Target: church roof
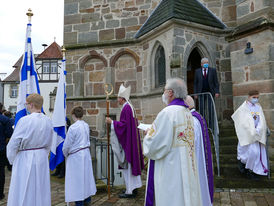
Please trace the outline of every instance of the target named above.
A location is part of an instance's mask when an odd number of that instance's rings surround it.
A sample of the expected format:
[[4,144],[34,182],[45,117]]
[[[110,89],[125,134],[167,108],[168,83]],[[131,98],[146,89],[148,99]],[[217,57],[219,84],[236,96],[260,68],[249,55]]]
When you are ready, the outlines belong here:
[[36,57],[38,59],[61,59],[63,58],[61,48],[56,42],[53,42],[50,46],[46,48],[43,52]]
[[220,20],[208,9],[201,3],[197,0],[162,0],[159,4],[155,9],[147,20],[136,34],[134,38],[138,38],[171,19],[176,19],[183,20],[200,24],[218,28],[223,29],[227,26]]

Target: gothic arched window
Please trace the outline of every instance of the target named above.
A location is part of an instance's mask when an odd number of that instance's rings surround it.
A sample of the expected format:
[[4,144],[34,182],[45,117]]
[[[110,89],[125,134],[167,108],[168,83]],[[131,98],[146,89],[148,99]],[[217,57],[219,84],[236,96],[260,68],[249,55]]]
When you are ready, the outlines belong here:
[[158,87],[164,86],[166,82],[166,67],[165,52],[163,47],[161,46],[159,46],[155,54],[155,62],[154,60],[155,66],[155,85],[156,89]]

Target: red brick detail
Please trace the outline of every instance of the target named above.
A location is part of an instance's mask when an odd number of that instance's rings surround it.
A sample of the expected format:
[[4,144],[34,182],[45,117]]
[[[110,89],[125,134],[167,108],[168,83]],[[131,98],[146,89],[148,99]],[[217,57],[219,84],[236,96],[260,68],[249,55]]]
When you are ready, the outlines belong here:
[[94,95],[101,95],[105,94],[104,89],[104,84],[102,83],[94,83],[93,89],[94,87],[93,92],[94,90]]
[[268,80],[266,81],[254,82],[250,83],[235,85],[233,85],[233,96],[242,96],[247,95],[249,91],[256,89],[257,90],[261,93],[273,93],[274,91],[274,80]]
[[106,30],[100,30],[99,33],[99,39],[100,41],[104,41],[113,40],[114,38],[114,29],[108,29]]
[[97,109],[88,109],[87,112],[89,115],[94,115],[99,113],[99,110]]
[[101,102],[97,102],[97,106],[100,108],[106,108],[106,101],[99,101]]
[[117,40],[120,39],[124,39],[125,37],[125,28],[118,28],[120,29],[115,29],[115,37]]
[[254,2],[251,2],[250,11],[253,12],[254,12]]
[[83,69],[84,69],[86,62],[91,59],[100,59],[103,63],[106,68],[108,64],[107,65],[107,60],[101,55],[94,50],[90,51],[89,50],[89,55],[87,55],[83,58],[80,61],[80,68]]
[[133,51],[127,48],[123,48],[119,50],[115,55],[111,57],[110,61],[110,65],[111,67],[115,67],[115,64],[116,62],[119,58],[120,57],[123,55],[127,54],[133,57],[136,63],[136,66],[138,66],[140,61],[140,59],[138,55]]
[[125,8],[122,10],[131,11],[137,11],[139,9],[136,7],[132,7],[130,8]]
[[142,72],[142,66],[138,66],[137,68],[137,72]]
[[93,71],[94,69],[94,65],[92,64],[88,65],[85,65],[84,68],[85,71]]
[[80,10],[80,13],[92,13],[96,10],[94,8],[90,8],[88,9],[84,9]]
[[118,104],[117,100],[113,100],[111,101],[110,102],[110,107],[113,108],[118,108]]
[[68,102],[67,100],[66,105],[66,113],[69,114],[70,114],[71,111],[74,106],[74,103],[72,102]]
[[140,29],[141,25],[137,25],[135,26],[130,26],[126,28],[126,32],[137,31]]
[[91,102],[90,104],[90,108],[96,108],[96,102]]

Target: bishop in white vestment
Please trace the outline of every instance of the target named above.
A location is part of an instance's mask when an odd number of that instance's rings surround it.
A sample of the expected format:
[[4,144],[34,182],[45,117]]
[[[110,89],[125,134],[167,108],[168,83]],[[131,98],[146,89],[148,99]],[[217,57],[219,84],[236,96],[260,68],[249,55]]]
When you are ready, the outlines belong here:
[[145,206],[201,206],[202,204],[199,181],[199,175],[195,156],[194,139],[194,127],[193,118],[183,99],[186,99],[187,91],[184,81],[178,78],[174,79],[169,79],[165,87],[165,91],[162,97],[164,102],[168,106],[161,111],[157,116],[150,129],[144,139],[143,144],[144,155],[148,157],[150,160],[148,171]]
[[27,102],[27,109],[31,114],[21,118],[16,125],[14,132],[7,146],[7,157],[9,161],[13,166],[8,198],[8,206],[50,206],[51,204],[50,181],[48,156],[50,151],[53,135],[53,127],[50,119],[40,112],[43,102],[43,98],[37,94],[30,94],[26,100]]
[[93,174],[92,162],[89,147],[90,149],[90,132],[88,124],[81,119],[83,115],[83,111],[82,107],[75,107],[72,111],[72,117],[75,123],[70,126],[65,139],[63,147],[63,153],[66,158],[65,186],[65,202],[85,202],[90,203],[90,196],[96,194],[96,186]]
[[236,110],[232,116],[234,123],[238,139],[237,158],[243,166],[244,171],[240,166],[240,170],[242,173],[246,172],[248,176],[252,178],[254,173],[258,175],[268,175],[268,169],[266,151],[265,144],[266,146],[266,135],[267,127],[266,122],[262,108],[258,102],[259,92],[254,90],[249,92],[248,99]]

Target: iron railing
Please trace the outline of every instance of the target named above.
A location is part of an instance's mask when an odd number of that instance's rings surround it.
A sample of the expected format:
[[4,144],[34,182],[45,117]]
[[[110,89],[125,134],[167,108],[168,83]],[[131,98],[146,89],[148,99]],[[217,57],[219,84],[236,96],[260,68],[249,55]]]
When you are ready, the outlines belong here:
[[211,94],[212,93],[207,92],[203,93],[192,94],[189,96],[196,97],[198,98],[194,98],[196,107],[196,109],[203,117],[206,120],[209,132],[210,132],[213,137],[214,145],[215,149],[216,161],[217,166],[218,176],[220,176],[219,154],[219,129],[217,116],[215,104],[214,99]]
[[[100,138],[92,137],[91,135],[91,144],[94,150],[92,151],[94,151],[95,163],[94,162],[95,168],[95,179],[98,180],[103,180],[107,181],[108,174],[107,161],[108,161],[107,154],[107,139],[105,138]],[[115,178],[114,171],[114,156],[111,145],[109,145],[110,149],[110,184],[113,186]],[[98,167],[98,161],[100,161],[99,164],[99,169]],[[97,151],[99,153],[99,157],[97,153]]]

